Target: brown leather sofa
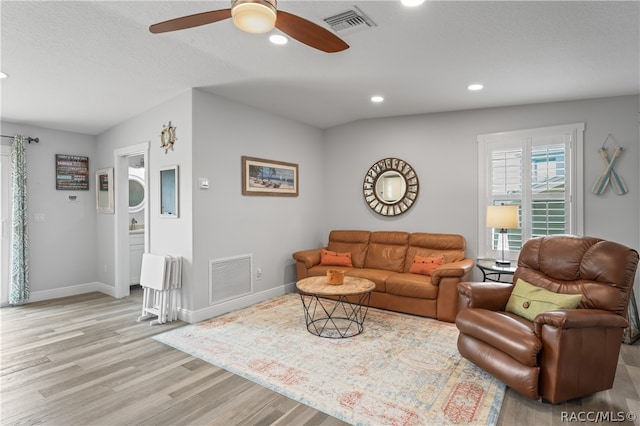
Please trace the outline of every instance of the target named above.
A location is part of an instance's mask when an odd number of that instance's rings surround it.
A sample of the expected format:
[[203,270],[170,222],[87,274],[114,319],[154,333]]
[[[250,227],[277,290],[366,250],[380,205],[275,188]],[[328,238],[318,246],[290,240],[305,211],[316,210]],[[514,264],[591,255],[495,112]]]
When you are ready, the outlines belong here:
[[[450,234],[416,233],[385,231],[372,232],[368,231],[335,230],[330,232],[327,249],[334,252],[351,253],[352,267],[321,265],[321,248],[292,253],[296,263],[298,280],[311,276],[324,276],[328,269],[346,270],[346,276],[366,278],[374,282],[376,286],[371,296],[370,306],[399,312],[436,318],[441,321],[454,322],[458,309],[458,298],[457,283],[469,279],[474,264],[473,260],[465,258],[466,241],[462,236]],[[444,262],[430,275],[408,273],[416,255],[434,257],[443,256]]]
[[[550,236],[527,241],[521,250],[513,283],[520,279],[556,293],[583,295],[576,309],[556,310],[540,313],[531,321],[504,310],[513,289],[513,284],[463,282],[458,285],[461,309],[455,321],[459,330],[458,349],[461,355],[493,375],[518,392],[532,399],[542,398],[554,404],[609,389],[613,386],[623,332],[628,325],[626,314],[638,261],[638,252],[617,243],[589,237],[563,236]],[[523,302],[521,306],[528,308],[528,302]]]

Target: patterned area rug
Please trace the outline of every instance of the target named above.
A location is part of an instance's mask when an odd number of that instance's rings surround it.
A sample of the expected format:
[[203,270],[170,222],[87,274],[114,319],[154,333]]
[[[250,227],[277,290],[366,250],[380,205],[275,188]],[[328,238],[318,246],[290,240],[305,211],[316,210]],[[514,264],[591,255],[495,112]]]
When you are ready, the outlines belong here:
[[154,337],[159,341],[241,376],[348,423],[356,425],[389,425],[496,424],[505,389],[503,384],[460,356],[456,348],[457,330],[454,324],[370,308],[361,334],[347,339],[327,339],[310,334],[305,327],[302,303],[298,294],[289,294],[200,323],[179,328]]

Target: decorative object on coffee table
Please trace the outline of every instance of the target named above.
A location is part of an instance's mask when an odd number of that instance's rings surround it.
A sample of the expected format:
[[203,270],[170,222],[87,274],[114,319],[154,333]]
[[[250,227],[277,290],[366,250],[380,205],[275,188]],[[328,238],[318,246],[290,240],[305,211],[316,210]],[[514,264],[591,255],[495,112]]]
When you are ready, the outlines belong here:
[[344,285],[338,285],[328,284],[326,276],[316,276],[299,280],[296,285],[300,293],[300,297],[303,305],[307,330],[314,335],[334,339],[352,337],[361,333],[364,329],[364,322],[368,311],[370,296],[376,285],[368,279],[352,277],[344,277]]
[[331,269],[327,271],[327,283],[333,285],[341,285],[344,283],[345,271]]

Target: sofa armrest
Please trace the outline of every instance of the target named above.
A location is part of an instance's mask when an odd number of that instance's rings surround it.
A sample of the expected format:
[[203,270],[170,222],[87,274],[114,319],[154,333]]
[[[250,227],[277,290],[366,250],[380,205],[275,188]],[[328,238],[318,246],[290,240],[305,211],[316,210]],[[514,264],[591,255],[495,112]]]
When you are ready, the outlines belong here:
[[509,283],[487,282],[462,282],[457,285],[459,295],[459,310],[467,308],[482,308],[495,311],[503,311],[505,307],[513,289],[513,284]]
[[[604,310],[590,309],[571,309],[545,312],[534,318],[534,332],[543,344],[539,356],[540,375],[539,380],[539,395],[554,404],[603,390],[609,389],[613,386],[624,329],[628,323],[624,317]],[[588,380],[584,380],[588,370]]]
[[440,279],[444,277],[463,277],[469,275],[474,265],[474,261],[471,259],[463,259],[463,260],[455,262],[444,264],[435,269],[431,276],[431,281],[433,285],[439,285]]
[[304,250],[295,252],[292,256],[296,261],[305,263],[303,264],[307,269],[319,264],[321,260],[320,254],[322,249],[310,249],[308,250]]
[[595,328],[626,328],[629,324],[627,320],[623,317],[605,310],[591,309],[569,309],[565,310],[557,310],[545,312],[538,315],[534,320],[534,331],[537,336],[541,336],[541,331],[544,325],[548,325],[555,328],[562,329]]

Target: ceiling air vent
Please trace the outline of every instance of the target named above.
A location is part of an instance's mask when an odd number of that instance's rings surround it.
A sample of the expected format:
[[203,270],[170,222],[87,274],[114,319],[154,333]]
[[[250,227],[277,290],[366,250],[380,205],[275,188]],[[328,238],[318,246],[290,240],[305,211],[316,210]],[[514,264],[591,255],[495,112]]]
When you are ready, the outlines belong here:
[[336,33],[345,34],[360,31],[378,26],[373,21],[356,6],[354,4],[353,8],[323,19]]

